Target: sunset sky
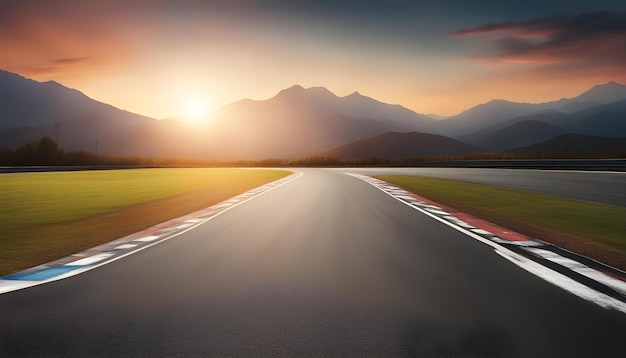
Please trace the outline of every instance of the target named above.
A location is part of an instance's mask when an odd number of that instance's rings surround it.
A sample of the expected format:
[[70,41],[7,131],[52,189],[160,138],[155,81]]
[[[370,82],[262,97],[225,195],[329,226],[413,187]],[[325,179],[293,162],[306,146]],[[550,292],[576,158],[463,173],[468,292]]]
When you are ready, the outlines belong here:
[[243,98],[268,99],[282,89],[298,84],[305,87],[324,86],[341,97],[356,91],[387,103],[401,104],[417,112],[451,115],[494,98],[525,102],[541,102],[576,96],[594,85],[614,81],[626,84],[626,1],[529,0],[514,2],[485,0],[478,2],[455,0],[421,1],[389,0],[334,1],[176,0],[1,0],[0,5],[0,68],[40,81],[53,80],[81,91],[93,98],[127,110],[157,118],[181,116],[186,112],[201,112],[203,107],[214,108]]

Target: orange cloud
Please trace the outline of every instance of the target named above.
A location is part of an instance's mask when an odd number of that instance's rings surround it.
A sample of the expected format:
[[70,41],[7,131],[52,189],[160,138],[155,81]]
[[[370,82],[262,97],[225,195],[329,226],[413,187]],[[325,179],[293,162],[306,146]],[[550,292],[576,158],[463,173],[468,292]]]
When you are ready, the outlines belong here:
[[52,2],[48,1],[34,0],[32,1],[12,1],[0,3],[0,48],[6,49],[0,52],[0,63],[3,69],[42,79],[51,79],[56,75],[60,75],[64,78],[70,78],[74,75],[79,76],[87,72],[126,63],[136,55],[129,37],[130,29],[142,26],[142,22],[131,18],[124,14],[123,2],[117,0],[80,2],[61,0]]

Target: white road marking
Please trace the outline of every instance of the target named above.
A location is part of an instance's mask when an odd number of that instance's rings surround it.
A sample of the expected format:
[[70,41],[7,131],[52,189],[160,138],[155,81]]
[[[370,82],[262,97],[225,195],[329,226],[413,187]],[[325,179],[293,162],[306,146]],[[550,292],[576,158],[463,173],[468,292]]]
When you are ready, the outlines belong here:
[[446,216],[450,214],[444,211],[433,209],[425,209],[434,214],[442,216]]
[[18,290],[32,286],[38,284],[38,281],[11,280],[1,280],[0,278],[0,294],[4,293]]
[[160,236],[147,236],[140,238],[139,238],[132,241],[144,242],[148,242],[153,241],[159,239]]
[[112,249],[115,250],[124,250],[133,248],[139,246],[135,244],[125,244],[118,246]]
[[546,259],[559,264],[591,279],[604,284],[626,295],[626,282],[621,281],[576,261],[562,256],[548,250],[537,248],[528,248],[527,250],[532,252]]
[[423,205],[423,208],[433,210],[442,210],[442,208],[438,207],[439,206],[429,205]]
[[455,217],[451,216],[444,216],[444,219],[451,221],[457,225],[461,226],[462,227],[471,229],[475,232],[473,229],[477,228],[476,227]]
[[114,254],[108,253],[102,253],[74,261],[69,263],[63,266],[79,266],[90,265],[97,262],[104,260],[110,257],[114,256]]
[[529,272],[579,297],[605,308],[613,308],[626,314],[626,303],[622,302],[607,295],[590,288],[566,276],[548,268],[522,256],[507,250],[494,250],[501,256]]
[[527,241],[508,241],[508,243],[513,244],[518,246],[529,247],[540,247],[545,245],[539,242],[530,240],[525,240]]
[[475,228],[470,230],[473,232],[482,235],[490,235],[495,236],[494,234],[488,231],[481,229]]
[[410,196],[406,195],[398,195],[399,198],[405,200],[413,202],[420,202],[420,201]]

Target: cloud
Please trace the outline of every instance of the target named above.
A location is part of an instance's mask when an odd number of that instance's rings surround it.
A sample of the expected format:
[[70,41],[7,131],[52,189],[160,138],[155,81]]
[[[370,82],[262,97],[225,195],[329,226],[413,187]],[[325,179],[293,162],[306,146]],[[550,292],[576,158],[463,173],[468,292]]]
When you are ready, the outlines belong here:
[[543,64],[555,70],[567,71],[600,72],[614,71],[623,76],[626,71],[626,13],[606,12],[595,12],[575,15],[537,18],[528,20],[481,24],[453,32],[449,37],[474,37],[489,44],[490,48],[472,56],[470,58],[487,62],[505,61]]
[[52,2],[40,0],[31,1],[0,1],[0,47],[8,51],[0,51],[0,68],[27,76],[31,76],[39,80],[86,76],[95,71],[105,71],[118,65],[122,65],[131,61],[137,56],[136,46],[132,36],[142,29],[148,15],[135,20],[132,13],[124,13],[120,0],[112,0],[107,5],[101,0],[82,2],[63,0]]
[[53,64],[61,66],[66,65],[71,65],[82,64],[90,61],[90,59],[86,57],[76,57],[74,58],[61,58],[51,61]]
[[101,61],[97,61],[91,58],[85,57],[77,57],[73,58],[60,58],[33,64],[24,64],[15,66],[13,70],[17,70],[18,73],[23,73],[31,75],[56,75],[69,72],[74,73],[84,71],[88,71],[101,66]]

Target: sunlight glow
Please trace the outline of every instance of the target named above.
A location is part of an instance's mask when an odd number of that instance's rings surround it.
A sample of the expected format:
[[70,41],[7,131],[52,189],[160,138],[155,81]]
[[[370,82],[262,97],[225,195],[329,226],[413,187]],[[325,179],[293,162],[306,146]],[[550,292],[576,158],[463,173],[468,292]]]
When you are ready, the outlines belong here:
[[185,116],[190,120],[196,121],[204,118],[208,113],[208,106],[206,101],[194,100],[189,100],[185,106]]

